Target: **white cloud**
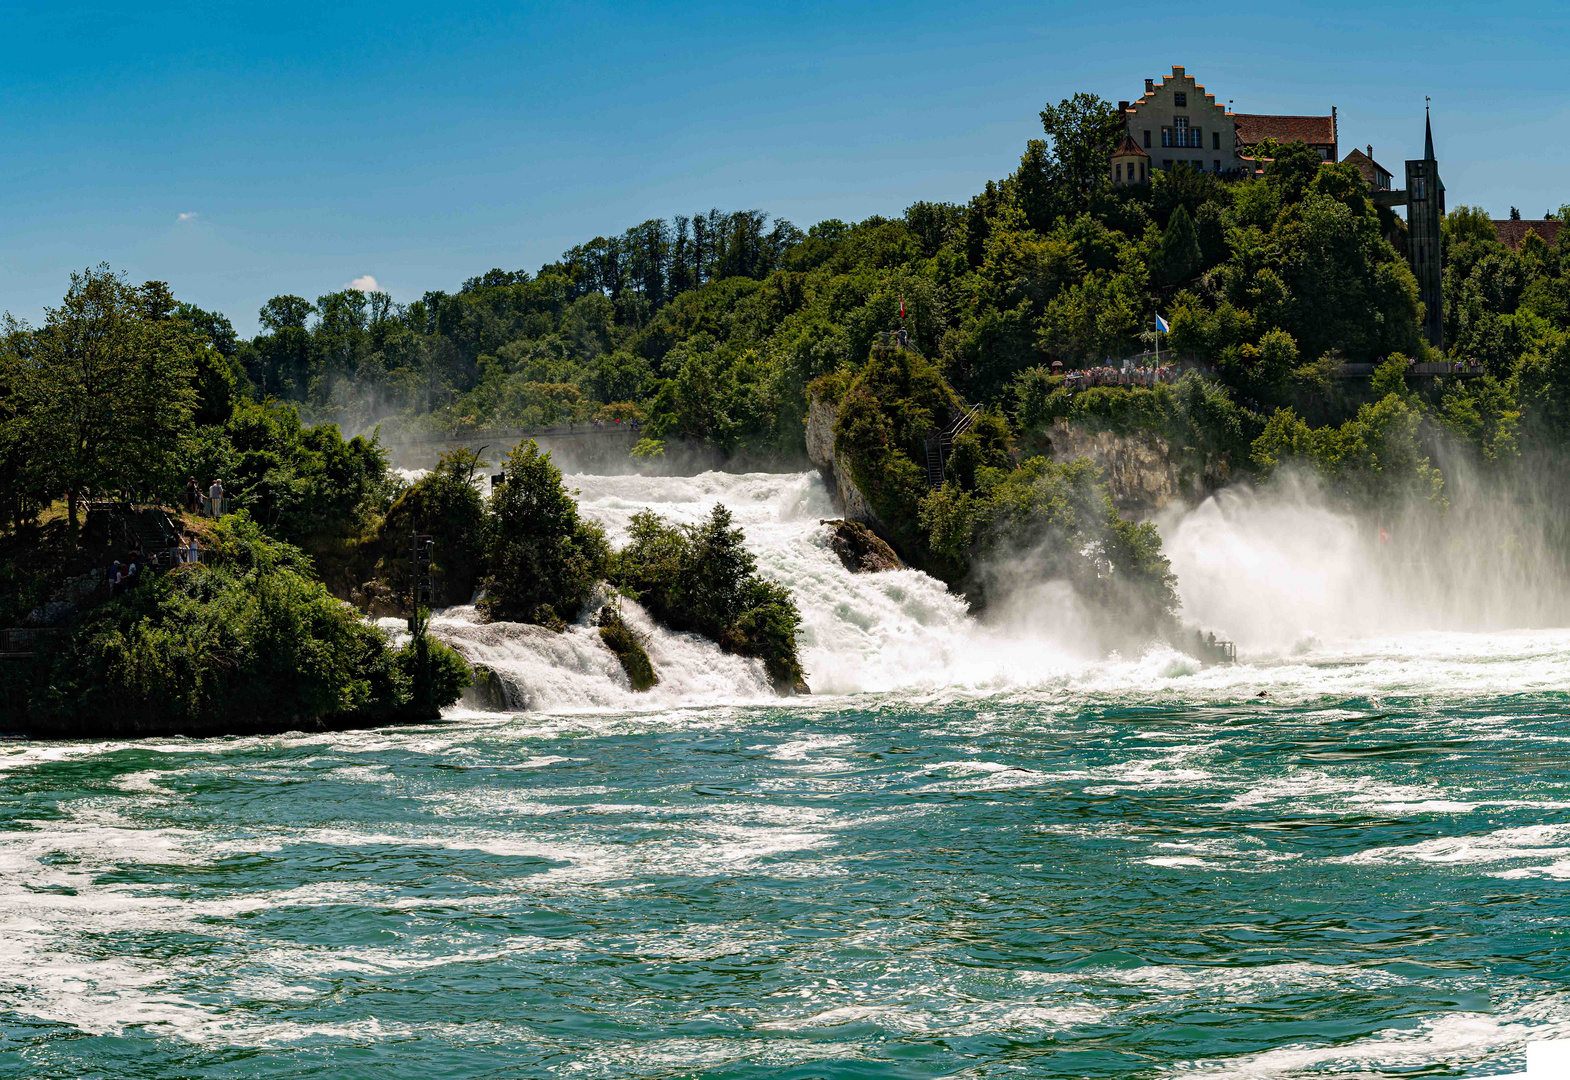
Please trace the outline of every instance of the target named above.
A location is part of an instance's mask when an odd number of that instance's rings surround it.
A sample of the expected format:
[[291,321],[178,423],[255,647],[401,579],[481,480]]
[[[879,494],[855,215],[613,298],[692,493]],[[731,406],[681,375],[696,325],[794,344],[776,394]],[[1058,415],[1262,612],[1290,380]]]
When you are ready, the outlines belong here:
[[383,291],[373,276],[368,274],[353,280],[348,284],[347,288],[367,293]]
[[182,222],[195,219],[200,216],[198,212],[190,211],[192,212],[182,212],[178,214],[178,221]]

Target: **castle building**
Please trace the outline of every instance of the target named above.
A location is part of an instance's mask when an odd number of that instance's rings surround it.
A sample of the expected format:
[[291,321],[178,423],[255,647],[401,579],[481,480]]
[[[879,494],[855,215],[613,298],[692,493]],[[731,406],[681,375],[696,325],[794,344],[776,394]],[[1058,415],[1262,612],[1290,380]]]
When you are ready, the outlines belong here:
[[1388,191],[1392,189],[1393,175],[1373,158],[1373,146],[1368,144],[1366,152],[1354,149],[1342,159],[1344,163],[1353,165],[1360,173],[1372,192]]
[[1284,144],[1301,140],[1328,162],[1337,160],[1337,119],[1334,105],[1329,115],[1279,115],[1232,113],[1180,66],[1174,65],[1170,76],[1164,76],[1158,85],[1154,79],[1145,79],[1145,94],[1134,102],[1118,102],[1129,140],[1149,154],[1151,168],[1171,169],[1180,163],[1212,173],[1257,172],[1262,164],[1255,161],[1255,148],[1269,138]]

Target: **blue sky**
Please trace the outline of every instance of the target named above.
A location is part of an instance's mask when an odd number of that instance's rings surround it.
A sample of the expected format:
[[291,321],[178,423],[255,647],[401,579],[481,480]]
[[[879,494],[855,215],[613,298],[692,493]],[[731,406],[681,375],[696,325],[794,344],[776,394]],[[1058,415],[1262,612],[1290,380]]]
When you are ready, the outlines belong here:
[[63,293],[70,270],[105,260],[137,280],[167,279],[179,297],[228,314],[242,333],[255,332],[257,307],[278,292],[314,297],[368,276],[402,302],[493,267],[535,269],[573,244],[659,215],[757,207],[805,227],[822,218],[897,214],[915,199],[961,201],[1014,167],[1043,104],[1085,89],[1117,101],[1181,63],[1216,95],[1246,112],[1323,112],[1338,106],[1343,151],[1370,143],[1387,168],[1420,151],[1423,95],[1433,95],[1436,144],[1451,201],[1537,216],[1570,201],[1570,9],[1558,4],[1271,4],[1248,10],[1192,3],[1014,4],[552,5],[298,4],[284,1],[226,12],[210,4],[7,4],[0,15],[8,47],[0,95],[0,307],[33,321]]

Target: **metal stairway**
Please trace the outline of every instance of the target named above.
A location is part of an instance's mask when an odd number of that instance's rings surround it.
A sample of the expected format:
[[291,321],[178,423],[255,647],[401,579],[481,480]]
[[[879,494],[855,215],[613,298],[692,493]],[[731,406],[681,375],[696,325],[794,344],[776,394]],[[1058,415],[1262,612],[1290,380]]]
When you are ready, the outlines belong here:
[[946,463],[952,449],[953,440],[971,427],[982,406],[977,404],[966,408],[958,418],[946,428],[926,437],[926,465],[929,488],[935,490],[942,486],[945,476]]

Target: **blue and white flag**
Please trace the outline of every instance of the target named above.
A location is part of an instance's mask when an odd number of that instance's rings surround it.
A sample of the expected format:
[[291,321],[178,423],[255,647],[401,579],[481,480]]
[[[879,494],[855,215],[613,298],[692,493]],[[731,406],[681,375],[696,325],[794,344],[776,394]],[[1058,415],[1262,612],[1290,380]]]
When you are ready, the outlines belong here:
[[1158,332],[1170,333],[1170,326],[1158,313],[1156,316],[1156,324]]

